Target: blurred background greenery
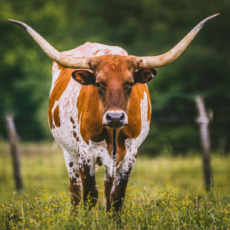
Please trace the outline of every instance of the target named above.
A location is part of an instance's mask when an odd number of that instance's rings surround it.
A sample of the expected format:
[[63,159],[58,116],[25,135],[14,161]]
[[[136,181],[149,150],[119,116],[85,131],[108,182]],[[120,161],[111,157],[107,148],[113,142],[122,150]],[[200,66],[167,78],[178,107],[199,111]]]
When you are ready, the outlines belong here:
[[23,21],[32,27],[60,51],[73,49],[87,41],[120,46],[133,55],[158,55],[168,51],[176,44],[197,24],[205,18],[219,12],[220,16],[207,23],[181,57],[176,61],[168,66],[157,69],[158,74],[154,80],[148,84],[152,100],[152,126],[147,139],[144,143],[140,152],[155,155],[161,153],[182,154],[189,151],[200,149],[199,129],[195,121],[197,115],[194,96],[198,94],[204,94],[206,107],[212,109],[214,114],[214,119],[210,126],[212,149],[226,152],[230,150],[230,95],[229,91],[230,81],[230,61],[229,57],[230,43],[230,0],[195,0],[191,1],[177,0],[125,0],[86,0],[82,1],[70,0],[63,1],[59,0],[0,0],[0,101],[0,141],[7,138],[4,121],[4,115],[8,113],[14,114],[17,129],[22,141],[51,141],[52,137],[49,130],[47,115],[49,91],[51,84],[51,61],[43,52],[28,34],[19,27],[7,22],[7,18]]

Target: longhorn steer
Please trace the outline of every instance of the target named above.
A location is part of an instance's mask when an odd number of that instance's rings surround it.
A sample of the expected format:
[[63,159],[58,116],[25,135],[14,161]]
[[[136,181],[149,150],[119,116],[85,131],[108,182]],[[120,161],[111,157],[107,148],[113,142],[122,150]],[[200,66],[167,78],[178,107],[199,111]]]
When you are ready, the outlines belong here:
[[[121,208],[128,180],[136,160],[138,148],[147,136],[149,130],[151,118],[151,102],[146,83],[153,79],[156,74],[155,68],[169,64],[177,58],[187,47],[205,23],[217,15],[213,15],[200,23],[183,39],[171,50],[163,55],[151,57],[141,57],[129,56],[126,51],[120,48],[93,43],[87,43],[71,51],[60,53],[31,28],[22,22],[8,20],[23,27],[35,40],[49,57],[53,60],[53,75],[48,112],[50,129],[55,139],[63,149],[70,180],[69,189],[72,195],[72,202],[78,205],[80,200],[83,186],[83,198],[85,202],[89,194],[93,200],[95,206],[98,196],[95,178],[95,164],[105,165],[105,176],[104,183],[107,202],[107,211],[113,206],[116,211]],[[113,155],[115,160],[113,163]]]

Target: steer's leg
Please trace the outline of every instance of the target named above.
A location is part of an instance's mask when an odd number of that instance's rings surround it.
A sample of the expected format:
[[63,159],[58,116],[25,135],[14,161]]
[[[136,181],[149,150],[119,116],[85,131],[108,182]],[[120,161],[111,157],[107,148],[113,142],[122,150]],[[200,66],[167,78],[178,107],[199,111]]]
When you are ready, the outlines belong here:
[[114,211],[118,211],[121,209],[123,200],[124,200],[125,196],[126,189],[128,182],[130,176],[136,160],[137,153],[132,153],[123,160],[119,166],[116,171],[116,175],[113,181],[113,185],[111,191],[111,201]]
[[111,201],[110,194],[112,186],[113,180],[110,176],[107,170],[105,170],[104,185],[104,193],[106,197],[106,212],[109,212],[111,208]]
[[81,161],[79,169],[82,182],[83,190],[83,197],[84,203],[89,205],[91,207],[96,205],[98,197],[98,191],[96,186],[95,171],[95,164],[92,158],[85,158],[82,160]]
[[71,154],[65,150],[64,149],[64,153],[65,161],[69,176],[70,179],[69,190],[71,194],[71,203],[77,206],[79,203],[81,198],[82,188],[81,180],[79,170],[79,165],[77,155],[77,153],[71,153]]

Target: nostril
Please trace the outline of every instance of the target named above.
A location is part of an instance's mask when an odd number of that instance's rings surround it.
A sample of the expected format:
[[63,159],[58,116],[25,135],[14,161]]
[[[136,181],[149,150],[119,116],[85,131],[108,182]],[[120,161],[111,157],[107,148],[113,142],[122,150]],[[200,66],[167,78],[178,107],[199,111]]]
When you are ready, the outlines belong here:
[[120,122],[123,122],[125,118],[125,116],[123,112],[120,118]]
[[108,113],[107,112],[106,117],[107,122],[111,122],[112,120],[112,118],[110,114]]

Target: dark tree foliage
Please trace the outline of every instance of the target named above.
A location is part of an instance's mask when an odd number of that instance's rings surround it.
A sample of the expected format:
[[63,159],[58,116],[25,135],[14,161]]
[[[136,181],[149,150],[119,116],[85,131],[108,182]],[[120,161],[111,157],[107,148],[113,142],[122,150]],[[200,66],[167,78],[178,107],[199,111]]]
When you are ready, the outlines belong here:
[[23,140],[42,140],[51,138],[48,128],[47,115],[48,99],[51,82],[51,62],[27,33],[15,25],[6,22],[7,18],[23,21],[32,27],[60,51],[72,49],[88,41],[121,46],[131,54],[140,56],[145,55],[158,55],[166,52],[179,42],[195,25],[205,18],[219,12],[220,16],[207,23],[184,53],[173,63],[168,66],[157,69],[159,75],[148,85],[151,93],[153,110],[151,131],[141,151],[153,154],[161,152],[170,147],[177,153],[200,148],[198,127],[195,122],[196,112],[194,97],[198,93],[204,95],[207,108],[213,109],[214,119],[210,126],[212,145],[214,149],[221,148],[227,151],[230,147],[230,103],[229,92],[230,80],[229,76],[230,68],[229,50],[230,30],[230,1],[226,0],[195,0],[191,1],[177,0],[141,0],[86,0],[82,1],[64,0],[23,0],[19,1],[9,0],[1,0],[0,15],[0,26],[1,30],[0,43],[0,130],[0,138],[5,138],[3,115],[7,113],[14,113],[18,132]]

